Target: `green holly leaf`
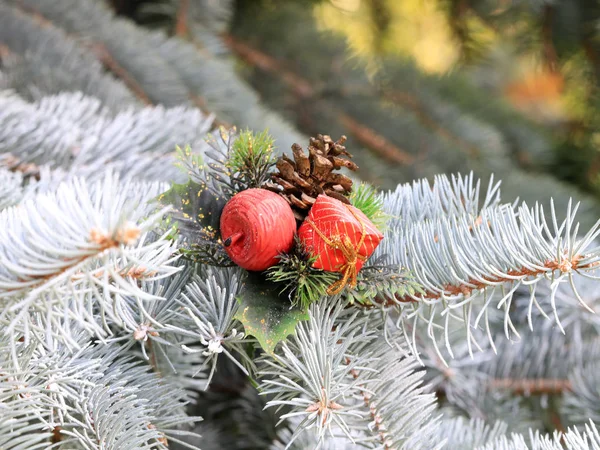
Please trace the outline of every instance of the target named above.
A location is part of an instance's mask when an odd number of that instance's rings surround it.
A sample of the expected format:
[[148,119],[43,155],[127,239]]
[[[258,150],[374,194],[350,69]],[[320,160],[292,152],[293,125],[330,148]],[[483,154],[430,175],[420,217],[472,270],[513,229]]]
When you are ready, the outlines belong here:
[[251,273],[246,280],[238,300],[241,305],[235,317],[243,324],[246,334],[254,336],[262,347],[268,354],[272,354],[277,344],[285,339],[294,332],[296,325],[302,320],[308,320],[309,316],[307,310],[292,306],[288,299],[280,297],[281,286],[265,280],[263,276]]

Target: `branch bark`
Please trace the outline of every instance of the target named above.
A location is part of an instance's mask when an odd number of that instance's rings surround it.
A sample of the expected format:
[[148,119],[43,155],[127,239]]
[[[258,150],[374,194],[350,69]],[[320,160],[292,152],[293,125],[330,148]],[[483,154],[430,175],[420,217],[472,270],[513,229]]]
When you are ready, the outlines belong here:
[[572,384],[570,380],[566,379],[554,379],[546,378],[526,379],[496,378],[489,381],[489,389],[494,390],[509,390],[516,395],[524,395],[528,396],[535,395],[558,395],[572,390]]

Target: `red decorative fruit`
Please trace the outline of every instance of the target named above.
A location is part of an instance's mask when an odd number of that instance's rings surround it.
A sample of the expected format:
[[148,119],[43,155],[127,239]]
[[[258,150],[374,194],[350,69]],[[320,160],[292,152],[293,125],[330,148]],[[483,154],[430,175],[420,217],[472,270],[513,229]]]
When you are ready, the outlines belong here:
[[308,216],[299,229],[298,233],[305,246],[316,258],[313,267],[329,271],[343,273],[343,278],[333,286],[330,293],[338,293],[347,283],[354,287],[356,281],[356,275],[383,238],[382,234],[368,218],[360,210],[331,197],[319,195]]
[[220,230],[227,254],[238,265],[248,270],[255,271],[261,271],[277,264],[277,254],[290,251],[296,230],[296,223],[293,212],[287,201],[277,194],[263,189],[248,189],[237,194],[224,206],[220,222]]

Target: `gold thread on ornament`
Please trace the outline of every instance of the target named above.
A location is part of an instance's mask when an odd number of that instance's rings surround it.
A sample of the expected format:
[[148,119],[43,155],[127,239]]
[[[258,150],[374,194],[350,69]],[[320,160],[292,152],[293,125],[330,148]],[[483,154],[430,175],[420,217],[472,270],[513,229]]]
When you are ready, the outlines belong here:
[[340,293],[347,284],[352,288],[356,287],[358,274],[357,265],[359,261],[365,262],[367,258],[359,254],[359,250],[363,246],[367,233],[365,222],[350,208],[350,205],[345,205],[351,213],[361,225],[361,237],[356,247],[353,247],[350,239],[347,234],[343,236],[336,235],[329,238],[322,233],[318,228],[313,221],[307,218],[306,221],[329,247],[335,250],[340,250],[347,261],[340,266],[340,272],[343,272],[343,277],[329,286],[327,290],[327,295],[335,295]]

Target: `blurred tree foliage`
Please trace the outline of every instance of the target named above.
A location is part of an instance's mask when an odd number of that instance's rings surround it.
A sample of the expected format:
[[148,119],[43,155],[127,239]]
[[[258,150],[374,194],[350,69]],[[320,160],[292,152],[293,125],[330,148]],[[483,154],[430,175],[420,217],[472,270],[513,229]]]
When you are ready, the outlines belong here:
[[[232,31],[236,37],[275,58],[282,67],[308,80],[310,85],[317,86],[329,79],[329,87],[353,90],[350,74],[337,74],[328,68],[341,64],[346,50],[336,37],[342,35],[353,58],[350,63],[353,69],[365,62],[370,80],[378,89],[382,100],[416,112],[420,123],[431,129],[438,127],[443,136],[472,149],[473,139],[466,131],[445,129],[444,123],[418,105],[418,85],[431,93],[441,93],[446,101],[498,130],[506,142],[516,139],[506,130],[516,119],[533,134],[538,133],[548,138],[549,152],[539,156],[524,139],[514,144],[512,153],[519,165],[533,171],[546,171],[589,190],[599,191],[598,178],[598,86],[600,71],[600,3],[588,0],[563,2],[454,0],[405,1],[371,0],[343,0],[319,2],[312,10],[298,2],[286,2],[238,0]],[[259,69],[247,72],[252,84],[268,96],[274,85]],[[309,133],[307,117],[319,117],[305,112],[296,114],[296,122]],[[394,137],[394,125],[387,129],[377,127],[379,132],[394,143],[401,141]],[[527,120],[510,115],[504,103],[509,103],[526,116]],[[307,111],[287,101],[288,111]],[[361,93],[356,89],[347,96],[357,100]],[[326,87],[320,98],[332,93]],[[407,99],[408,94],[416,94],[417,99]],[[375,85],[384,78],[387,85]],[[419,145],[422,140],[413,140],[412,145]],[[389,93],[389,87],[402,92]]]
[[[216,32],[225,44],[216,51],[235,55],[241,63],[239,71],[261,95],[264,101],[306,133],[347,134],[368,179],[385,186],[432,173],[473,169],[479,172],[511,173],[516,168],[531,172],[546,173],[600,196],[599,126],[600,122],[598,83],[600,79],[600,3],[595,0],[575,0],[566,2],[473,0],[237,0],[226,3],[229,14],[226,26]],[[113,0],[117,10],[149,26],[163,25],[170,33],[183,35],[214,51],[214,42],[192,28],[201,20],[191,12],[195,3],[210,4],[210,0]]]

